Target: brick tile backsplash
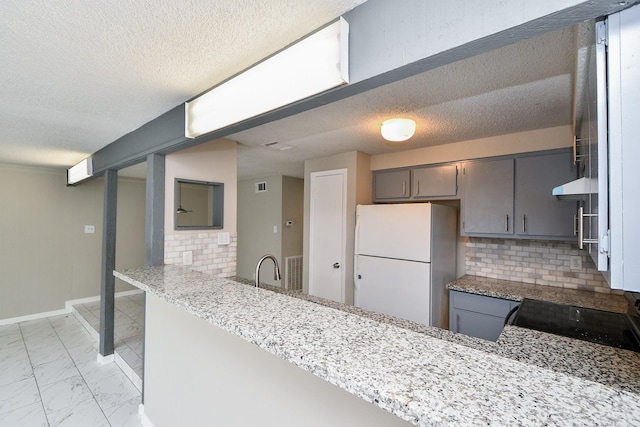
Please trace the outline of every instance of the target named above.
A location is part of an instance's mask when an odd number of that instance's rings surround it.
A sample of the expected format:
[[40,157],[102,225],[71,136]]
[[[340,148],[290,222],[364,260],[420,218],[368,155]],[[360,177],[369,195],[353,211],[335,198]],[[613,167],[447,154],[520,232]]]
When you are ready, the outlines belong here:
[[[593,291],[603,293],[623,293],[611,289],[602,275],[596,268],[588,252],[579,250],[577,245],[564,242],[484,238],[468,237],[465,243],[465,262],[466,274],[541,285]],[[573,271],[570,267],[570,256],[581,256],[583,268],[579,271]]]
[[164,263],[170,265],[183,265],[183,253],[188,251],[192,252],[192,269],[211,274],[217,277],[230,277],[236,275],[237,263],[237,233],[230,233],[230,243],[227,245],[218,245],[218,231],[204,232],[201,230],[192,233],[186,232],[182,232],[178,234],[165,234]]

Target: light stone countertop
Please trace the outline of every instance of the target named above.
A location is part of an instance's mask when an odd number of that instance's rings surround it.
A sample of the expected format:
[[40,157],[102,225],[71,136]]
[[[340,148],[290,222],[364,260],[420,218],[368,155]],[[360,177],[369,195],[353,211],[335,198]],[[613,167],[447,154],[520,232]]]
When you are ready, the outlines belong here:
[[632,392],[640,396],[640,353],[579,340],[515,326],[506,325],[497,342],[498,354],[509,358],[596,382],[620,390]]
[[153,294],[308,371],[321,378],[416,425],[423,426],[458,425],[640,425],[640,396],[632,391],[612,387],[498,355],[492,345],[488,351],[476,349],[395,324],[359,314],[264,289],[258,289],[226,279],[216,278],[180,267],[164,266],[114,272],[115,276],[145,291]]
[[446,285],[448,289],[463,292],[517,301],[527,298],[602,310],[620,313],[626,313],[628,304],[626,298],[622,295],[598,293],[587,291],[523,283],[477,276],[466,275]]

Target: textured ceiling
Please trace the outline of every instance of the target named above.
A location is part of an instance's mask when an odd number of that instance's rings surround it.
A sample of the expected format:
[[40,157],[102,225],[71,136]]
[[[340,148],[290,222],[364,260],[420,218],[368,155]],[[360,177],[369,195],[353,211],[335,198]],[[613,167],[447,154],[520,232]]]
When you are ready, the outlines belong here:
[[2,0],[0,10],[0,163],[69,166],[163,113],[296,40],[360,4],[365,0],[183,0],[178,1],[144,0],[43,1],[37,0]]
[[[69,166],[163,113],[355,7],[364,0],[286,0],[78,1],[41,2],[28,0],[3,0],[0,16],[0,138],[0,163]],[[376,154],[547,127],[570,124],[576,71],[577,29],[567,28],[418,75],[347,99],[229,136],[239,142],[238,162],[239,178],[281,174],[302,177],[303,160],[353,150]],[[395,146],[384,143],[378,133],[381,120],[396,115],[410,116],[418,122],[418,132],[407,145]],[[276,152],[261,145],[276,141],[295,148]],[[144,165],[123,173],[132,176],[144,176]]]
[[[241,179],[280,173],[286,175],[303,177],[303,160],[355,150],[371,154],[377,154],[505,134],[535,129],[571,124],[576,53],[576,27],[569,27],[537,38],[523,41],[397,82],[306,112],[229,136],[239,142],[239,175]],[[412,118],[417,122],[417,133],[408,143],[398,146],[387,143],[381,138],[379,130],[382,120],[397,115]],[[274,141],[294,147],[285,151],[274,151],[260,145]]]

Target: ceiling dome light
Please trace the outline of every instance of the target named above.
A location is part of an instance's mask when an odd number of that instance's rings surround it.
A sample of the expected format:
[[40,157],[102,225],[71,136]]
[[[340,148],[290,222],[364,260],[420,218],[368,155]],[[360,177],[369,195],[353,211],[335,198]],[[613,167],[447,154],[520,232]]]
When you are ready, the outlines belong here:
[[397,142],[406,141],[414,135],[416,128],[416,122],[410,119],[398,118],[392,118],[394,119],[389,119],[382,122],[381,131],[382,137],[388,141]]

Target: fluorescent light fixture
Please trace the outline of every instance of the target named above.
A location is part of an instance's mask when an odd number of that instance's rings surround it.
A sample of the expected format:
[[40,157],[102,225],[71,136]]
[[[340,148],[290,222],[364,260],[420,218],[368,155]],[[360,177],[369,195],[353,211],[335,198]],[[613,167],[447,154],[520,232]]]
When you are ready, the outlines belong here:
[[398,118],[392,118],[382,122],[381,133],[384,139],[394,142],[401,142],[409,139],[414,135],[416,128],[416,122],[410,119]]
[[341,85],[348,83],[348,23],[341,17],[338,21],[310,35],[221,84],[191,101],[185,104],[185,136],[192,138],[211,132],[256,116]]
[[87,158],[67,170],[67,184],[70,185],[77,183],[90,177],[93,175],[93,164],[91,158]]

